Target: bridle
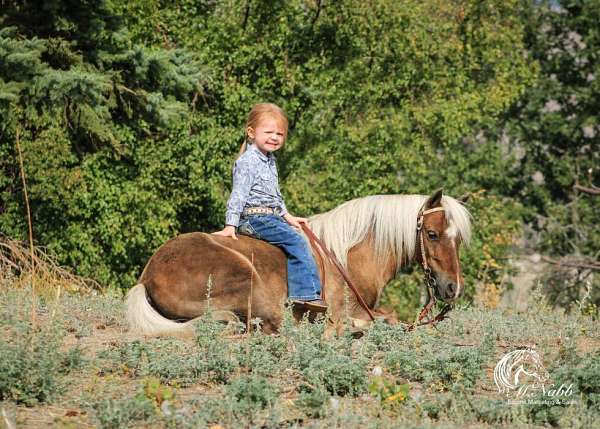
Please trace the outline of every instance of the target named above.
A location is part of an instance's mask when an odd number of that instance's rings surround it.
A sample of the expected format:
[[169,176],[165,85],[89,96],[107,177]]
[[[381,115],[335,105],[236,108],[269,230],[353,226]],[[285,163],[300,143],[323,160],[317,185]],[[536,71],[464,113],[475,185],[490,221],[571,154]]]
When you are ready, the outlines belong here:
[[453,309],[452,304],[446,304],[438,315],[425,321],[421,320],[430,314],[431,310],[437,301],[435,294],[435,289],[437,285],[436,279],[428,263],[427,256],[424,244],[424,230],[423,232],[424,217],[429,214],[446,210],[442,207],[437,207],[425,210],[423,206],[419,212],[417,220],[416,232],[421,254],[421,262],[423,269],[425,282],[429,296],[428,302],[420,312],[415,322],[408,326],[408,331],[412,331],[415,327],[429,324],[433,325],[445,319],[447,313]]
[[[448,312],[453,308],[451,304],[446,304],[439,314],[433,318],[423,322],[422,321],[430,312],[432,308],[437,302],[435,295],[435,289],[437,282],[427,261],[427,256],[424,245],[423,230],[424,217],[429,214],[436,212],[446,210],[442,207],[438,207],[425,210],[423,206],[418,213],[416,232],[421,254],[421,263],[423,267],[425,281],[429,295],[429,301],[421,311],[415,322],[408,326],[407,330],[412,331],[415,327],[429,324],[434,325],[438,322],[444,320]],[[357,289],[351,281],[348,274],[336,257],[313,232],[304,222],[301,226],[304,232],[319,258],[321,263],[322,291],[322,299],[325,299],[325,282],[324,263],[321,250],[330,261],[338,270],[349,287],[356,297],[358,302],[373,321],[376,319]]]

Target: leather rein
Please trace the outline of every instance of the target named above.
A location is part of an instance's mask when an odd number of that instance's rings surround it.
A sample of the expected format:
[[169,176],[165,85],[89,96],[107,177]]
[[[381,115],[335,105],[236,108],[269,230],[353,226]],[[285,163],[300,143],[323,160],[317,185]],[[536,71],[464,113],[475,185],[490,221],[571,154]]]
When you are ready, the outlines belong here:
[[[415,322],[408,326],[407,330],[412,331],[415,327],[429,324],[433,325],[436,323],[445,319],[448,312],[454,307],[447,303],[438,315],[426,321],[422,321],[430,312],[437,301],[434,290],[437,285],[436,279],[427,261],[427,256],[425,251],[423,233],[423,225],[424,217],[428,214],[444,210],[443,206],[427,210],[420,209],[417,221],[417,233],[421,255],[421,263],[423,267],[425,281],[429,295],[429,301],[420,312]],[[349,277],[347,272],[337,258],[314,233],[304,222],[301,227],[319,258],[320,262],[320,272],[322,280],[322,299],[326,302],[325,291],[325,266],[322,251],[336,268],[354,294],[361,307],[366,311],[372,321],[374,321],[375,317],[358,290]]]
[[337,269],[347,284],[354,294],[362,308],[366,311],[372,321],[374,321],[375,317],[356,287],[350,279],[348,274],[337,258],[324,244],[305,223],[301,224],[301,225],[304,232],[318,255],[321,262],[322,292],[322,298],[325,302],[325,265],[323,262],[323,258],[319,250],[319,248],[323,251],[330,261]]

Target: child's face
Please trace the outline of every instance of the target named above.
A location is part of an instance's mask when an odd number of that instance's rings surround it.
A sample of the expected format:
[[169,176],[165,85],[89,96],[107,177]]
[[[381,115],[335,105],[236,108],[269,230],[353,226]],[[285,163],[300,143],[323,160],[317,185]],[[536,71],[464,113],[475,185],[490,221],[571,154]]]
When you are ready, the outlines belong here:
[[257,128],[248,127],[247,132],[248,136],[253,140],[259,150],[266,155],[281,148],[285,142],[286,132],[287,131],[282,123],[278,118],[267,116],[260,119],[256,127]]

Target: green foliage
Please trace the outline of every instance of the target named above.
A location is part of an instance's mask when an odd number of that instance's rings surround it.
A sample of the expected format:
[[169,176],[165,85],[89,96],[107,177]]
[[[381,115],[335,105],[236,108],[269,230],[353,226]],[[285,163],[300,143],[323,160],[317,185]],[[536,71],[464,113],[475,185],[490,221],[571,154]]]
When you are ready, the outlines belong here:
[[[237,364],[231,350],[220,348],[218,352],[216,347],[206,348],[194,348],[195,354],[186,353],[190,348],[189,344],[178,340],[164,339],[156,339],[148,344],[137,341],[114,345],[100,352],[98,356],[106,362],[101,370],[105,373],[116,373],[127,374],[131,376],[149,376],[156,377],[163,383],[168,383],[180,386],[189,386],[201,381],[222,383],[227,381]],[[221,339],[214,341],[230,348],[234,347]]]
[[408,380],[419,381],[433,389],[445,390],[458,387],[466,389],[474,388],[476,384],[485,373],[483,366],[491,352],[490,343],[491,339],[488,335],[478,347],[453,348],[444,350],[437,347],[435,338],[426,338],[419,335],[412,336],[407,339],[408,347],[390,351],[386,353],[385,364],[393,374]]
[[99,427],[106,429],[118,429],[129,426],[134,423],[149,423],[155,415],[155,408],[152,400],[147,397],[142,391],[135,395],[136,396],[114,399],[112,398],[102,399],[92,405]]
[[61,351],[61,342],[65,332],[57,326],[45,327],[41,330],[32,330],[29,323],[19,323],[11,327],[1,326],[5,334],[0,341],[0,400],[10,400],[30,406],[51,401],[64,389],[64,382],[63,377],[73,371],[81,368],[85,362],[82,356],[82,350],[76,347],[71,348],[66,351]]
[[[158,246],[178,232],[220,228],[229,187],[231,162],[242,138],[242,123],[252,103],[266,99],[281,104],[291,117],[291,135],[280,158],[280,175],[287,206],[301,216],[323,211],[351,198],[378,193],[427,193],[443,184],[450,195],[486,188],[490,198],[512,183],[510,178],[485,172],[504,170],[509,162],[490,140],[475,139],[480,126],[490,126],[533,78],[531,61],[523,56],[522,28],[517,1],[497,3],[465,0],[457,3],[384,0],[368,5],[355,0],[328,3],[299,0],[288,2],[180,2],[176,5],[155,1],[81,3],[67,7],[62,1],[48,2],[41,8],[25,3],[7,7],[0,39],[0,59],[8,65],[0,71],[0,106],[4,120],[0,142],[0,207],[0,230],[13,237],[25,238],[26,230],[14,143],[18,128],[23,148],[37,241],[51,249],[62,262],[103,283],[126,287],[133,283],[147,259]],[[497,226],[478,222],[475,228],[487,234],[512,216],[508,207],[500,207]],[[504,250],[492,248],[492,257],[498,260]],[[512,230],[499,228],[498,233],[508,237]],[[413,307],[417,292],[408,288]]]
[[303,370],[303,374],[307,382],[312,386],[316,385],[323,386],[330,394],[342,396],[347,395],[356,396],[362,393],[366,390],[365,370],[366,360],[362,359],[353,359],[348,356],[330,352],[330,354],[313,356],[309,363]]
[[[191,53],[178,50],[163,50],[129,44],[123,20],[115,14],[110,3],[79,4],[68,7],[62,2],[54,2],[41,9],[29,4],[9,7],[2,19],[7,27],[0,31],[0,60],[5,66],[0,69],[0,111],[4,120],[0,140],[0,191],[2,195],[0,231],[13,237],[24,238],[27,230],[23,221],[23,202],[14,143],[18,134],[22,146],[37,239],[58,256],[61,262],[77,267],[79,273],[96,279],[105,284],[129,284],[134,281],[141,262],[173,233],[177,215],[173,204],[165,204],[161,195],[155,192],[155,181],[142,176],[149,162],[138,163],[139,142],[164,142],[171,130],[189,129],[190,100],[204,93],[205,72]],[[51,11],[44,23],[31,27],[26,23],[39,21],[46,7]],[[34,28],[40,31],[39,38],[29,32]],[[79,28],[86,21],[90,27]]]
[[144,380],[144,395],[149,399],[153,401],[158,408],[166,401],[172,400],[175,396],[172,388],[168,386],[161,384],[160,380],[156,378],[152,377]]
[[324,417],[327,409],[326,404],[331,398],[330,394],[323,388],[317,388],[315,389],[310,389],[301,391],[296,402],[297,406],[310,417],[317,418]]
[[344,395],[356,396],[366,391],[366,381],[365,374],[368,361],[364,355],[353,356],[351,348],[352,340],[348,336],[327,342],[322,341],[323,331],[326,325],[322,322],[313,324],[303,322],[300,329],[287,327],[283,328],[282,333],[293,346],[295,353],[288,355],[287,363],[291,367],[296,369],[301,373],[306,384],[302,386],[301,390],[309,391],[314,390],[324,390],[333,395],[345,396]]
[[[600,201],[597,197],[577,191],[573,185],[591,186],[599,183],[600,139],[600,124],[596,113],[600,107],[600,80],[598,56],[600,45],[597,23],[600,18],[600,1],[569,0],[558,2],[524,2],[522,14],[526,29],[524,37],[529,54],[539,64],[539,77],[507,111],[495,134],[502,136],[498,144],[514,157],[513,167],[508,171],[514,180],[507,193],[520,199],[524,207],[523,217],[529,227],[529,245],[547,253],[557,256],[571,255],[580,260],[583,256],[597,260],[600,247],[600,234],[598,229]],[[586,293],[586,280],[590,281],[593,290],[598,291],[598,280],[577,275],[569,277],[558,271],[544,280],[546,292],[554,304],[567,307]],[[600,304],[600,293],[594,292],[591,297],[593,303]]]
[[576,388],[584,405],[590,408],[594,407],[597,408],[600,404],[600,352],[595,351],[580,358],[574,350],[571,357],[574,361],[567,362],[567,364],[554,369],[551,374],[553,381],[556,386],[573,384]]
[[410,385],[406,383],[400,384],[394,379],[389,377],[378,375],[380,376],[374,376],[369,384],[368,389],[369,393],[379,399],[385,406],[392,407],[396,406],[409,398]]
[[[347,427],[351,428],[436,427],[513,427],[529,425],[585,428],[593,427],[598,418],[598,377],[597,322],[591,318],[554,309],[538,294],[529,312],[517,314],[464,305],[454,310],[451,317],[434,328],[422,327],[408,333],[401,327],[374,323],[358,341],[346,335],[327,337],[324,322],[295,324],[286,312],[282,333],[276,337],[257,332],[247,335],[232,334],[232,330],[207,320],[197,330],[196,339],[186,341],[169,339],[124,340],[121,325],[111,324],[98,331],[99,324],[109,322],[114,315],[107,309],[114,296],[84,294],[38,297],[39,321],[52,314],[67,327],[71,327],[71,313],[81,319],[81,326],[91,326],[95,335],[76,339],[77,332],[59,331],[54,341],[36,331],[40,351],[28,359],[25,329],[30,316],[31,290],[7,286],[7,278],[0,289],[0,328],[8,335],[0,340],[0,381],[29,379],[29,397],[46,388],[50,376],[60,389],[24,412],[27,402],[6,396],[2,406],[10,417],[16,407],[21,424],[26,427],[44,422],[51,425],[114,427],[164,427],[190,428],[218,426],[227,427]],[[573,384],[573,404],[557,406],[549,403],[514,405],[496,390],[491,369],[508,350],[526,344],[535,345],[554,385]],[[233,369],[222,378],[208,365],[207,348],[212,341],[225,346],[222,360]],[[14,345],[23,343],[21,358],[32,364],[3,379]],[[88,365],[80,359],[87,348],[97,352]],[[68,410],[65,416],[55,416],[55,406]],[[70,352],[73,340],[81,346]],[[52,367],[43,363],[53,359]]]
[[286,368],[286,362],[284,358],[288,351],[288,341],[284,338],[276,336],[265,335],[260,332],[254,332],[251,337],[247,339],[246,343],[238,349],[238,354],[239,364],[244,367],[250,368],[253,374],[264,376],[271,376],[283,372]]
[[244,415],[252,415],[254,412],[262,410],[274,404],[279,396],[277,390],[266,378],[252,375],[238,378],[232,381],[226,388],[226,394],[234,403],[234,412]]

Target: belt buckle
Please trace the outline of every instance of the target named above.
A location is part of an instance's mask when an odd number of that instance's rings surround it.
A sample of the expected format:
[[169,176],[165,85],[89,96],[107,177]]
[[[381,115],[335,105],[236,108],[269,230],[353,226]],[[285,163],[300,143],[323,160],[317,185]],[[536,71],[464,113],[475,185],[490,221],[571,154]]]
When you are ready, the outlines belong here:
[[275,209],[267,207],[253,207],[246,209],[243,213],[244,215],[263,214],[274,214],[276,213]]

